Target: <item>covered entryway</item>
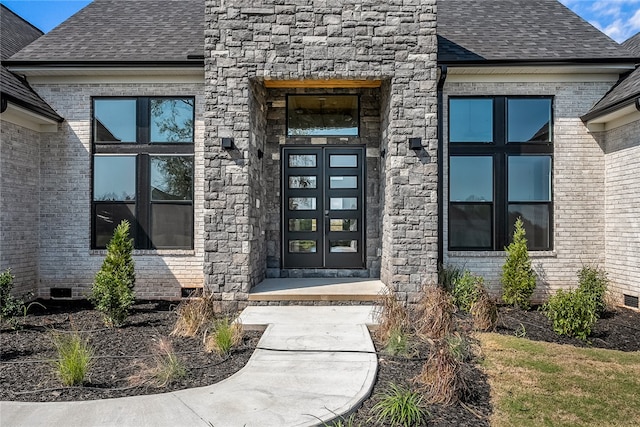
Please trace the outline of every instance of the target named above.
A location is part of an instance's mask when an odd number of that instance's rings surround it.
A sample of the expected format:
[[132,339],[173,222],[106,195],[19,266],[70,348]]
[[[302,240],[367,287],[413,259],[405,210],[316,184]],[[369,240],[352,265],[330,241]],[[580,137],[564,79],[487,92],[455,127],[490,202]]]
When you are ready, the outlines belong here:
[[364,215],[364,166],[365,152],[364,147],[353,146],[345,147],[283,147],[282,152],[282,195],[283,229],[282,259],[284,268],[365,268]]

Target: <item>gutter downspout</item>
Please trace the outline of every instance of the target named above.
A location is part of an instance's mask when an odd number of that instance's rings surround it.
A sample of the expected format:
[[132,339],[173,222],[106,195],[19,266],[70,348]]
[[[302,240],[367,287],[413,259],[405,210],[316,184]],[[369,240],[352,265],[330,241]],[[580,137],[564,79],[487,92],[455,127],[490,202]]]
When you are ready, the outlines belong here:
[[444,211],[443,200],[443,163],[444,159],[443,150],[444,146],[443,129],[443,90],[447,75],[448,69],[446,65],[440,65],[440,74],[437,85],[437,123],[438,129],[437,133],[438,137],[437,160],[438,179],[437,188],[437,201],[438,207],[437,230],[437,240],[438,238],[437,249],[438,253],[437,255],[438,271],[443,264],[444,254],[443,223],[443,215]]

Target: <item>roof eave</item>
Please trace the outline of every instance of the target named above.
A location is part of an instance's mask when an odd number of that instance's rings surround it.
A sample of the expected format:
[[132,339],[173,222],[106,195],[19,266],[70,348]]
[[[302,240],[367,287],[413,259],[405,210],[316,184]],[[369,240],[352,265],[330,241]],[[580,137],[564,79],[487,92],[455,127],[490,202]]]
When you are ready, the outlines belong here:
[[2,100],[2,104],[5,105],[5,102],[11,102],[11,103],[28,110],[45,118],[60,123],[64,121],[64,118],[60,116],[52,110],[50,111],[46,109],[23,100],[4,92],[0,92],[0,97]]
[[497,59],[467,60],[444,60],[438,59],[438,64],[450,67],[480,67],[503,66],[525,66],[529,65],[534,66],[548,65],[552,66],[565,65],[601,65],[605,64],[612,65],[634,65],[640,62],[640,58],[622,57],[620,58],[600,58],[590,59],[576,58],[554,59]]
[[640,92],[639,92],[625,98],[613,104],[591,111],[584,115],[579,118],[586,123],[615,112],[630,106],[634,106],[640,112]]
[[104,68],[121,68],[125,67],[140,68],[173,67],[179,68],[200,67],[204,67],[204,56],[198,56],[193,59],[186,60],[164,61],[105,61],[101,60],[97,61],[86,60],[76,61],[48,61],[26,60],[10,60],[3,61],[3,65],[10,67],[26,67],[49,68],[66,68],[70,67],[79,68],[93,68],[97,67]]

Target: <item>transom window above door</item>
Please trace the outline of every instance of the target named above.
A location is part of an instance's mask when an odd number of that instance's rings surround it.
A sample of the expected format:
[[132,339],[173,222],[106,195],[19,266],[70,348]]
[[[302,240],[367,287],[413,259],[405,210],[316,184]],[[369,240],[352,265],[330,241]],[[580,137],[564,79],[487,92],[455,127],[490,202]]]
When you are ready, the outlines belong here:
[[349,136],[354,137],[359,135],[359,97],[355,95],[288,95],[287,100],[287,136]]

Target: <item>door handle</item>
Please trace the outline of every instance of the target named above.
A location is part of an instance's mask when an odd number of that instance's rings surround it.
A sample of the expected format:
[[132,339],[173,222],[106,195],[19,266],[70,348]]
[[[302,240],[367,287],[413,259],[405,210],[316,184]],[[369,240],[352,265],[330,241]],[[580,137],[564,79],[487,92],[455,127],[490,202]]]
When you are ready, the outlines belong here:
[[328,235],[330,230],[329,210],[325,210],[324,213],[324,221],[325,235]]

